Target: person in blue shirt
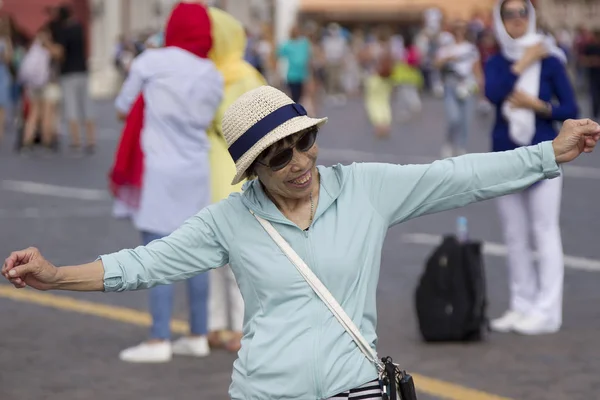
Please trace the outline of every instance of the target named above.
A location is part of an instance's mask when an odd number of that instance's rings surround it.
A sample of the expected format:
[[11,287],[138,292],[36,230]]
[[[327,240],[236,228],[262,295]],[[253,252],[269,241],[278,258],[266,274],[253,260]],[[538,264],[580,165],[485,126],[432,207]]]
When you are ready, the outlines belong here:
[[[536,33],[535,9],[529,0],[502,0],[497,3],[494,13],[496,37],[501,51],[489,59],[485,66],[485,96],[496,106],[496,119],[492,132],[492,146],[494,152],[501,152],[554,139],[557,135],[554,122],[578,117],[578,106],[565,68],[566,56],[548,37]],[[531,335],[557,332],[561,328],[564,266],[559,221],[562,186],[562,178],[533,185],[525,191],[498,198],[498,206],[508,251],[507,257],[510,279],[510,308],[502,317],[491,321],[492,330],[503,332],[511,331]],[[530,230],[539,255],[539,269],[534,268],[534,253],[529,243]]]
[[298,27],[293,27],[290,35],[290,39],[282,44],[278,50],[278,56],[287,60],[288,65],[287,74],[287,84],[290,91],[290,96],[294,102],[299,102],[303,95],[305,83],[309,77],[309,64],[311,56],[311,45],[308,39],[302,35]]

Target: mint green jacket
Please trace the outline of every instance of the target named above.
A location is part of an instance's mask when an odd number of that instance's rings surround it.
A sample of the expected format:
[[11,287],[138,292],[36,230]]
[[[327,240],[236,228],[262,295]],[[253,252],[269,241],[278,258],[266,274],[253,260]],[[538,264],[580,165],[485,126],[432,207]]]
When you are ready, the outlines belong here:
[[249,208],[271,222],[331,292],[375,349],[377,341],[376,290],[379,276],[382,246],[389,227],[418,216],[451,209],[522,190],[540,180],[560,176],[551,141],[506,152],[467,155],[423,165],[399,165],[358,162],[349,166],[320,167],[320,193],[314,221],[309,230],[304,231],[289,221],[268,198],[257,181],[248,182],[243,191],[204,209],[168,237],[140,247],[102,256],[105,272],[104,283],[106,291],[140,290],[185,279],[230,263],[245,303],[242,346],[234,365],[229,395],[236,400],[307,399],[324,399],[376,379],[377,373],[341,326],[250,212]]

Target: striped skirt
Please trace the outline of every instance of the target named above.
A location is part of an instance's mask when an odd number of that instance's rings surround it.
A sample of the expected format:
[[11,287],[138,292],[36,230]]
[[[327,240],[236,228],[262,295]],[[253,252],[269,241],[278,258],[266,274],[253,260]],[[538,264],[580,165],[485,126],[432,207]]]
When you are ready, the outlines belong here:
[[330,398],[329,400],[342,399],[367,400],[382,400],[382,390],[380,384],[378,380],[374,380],[356,388],[339,394]]

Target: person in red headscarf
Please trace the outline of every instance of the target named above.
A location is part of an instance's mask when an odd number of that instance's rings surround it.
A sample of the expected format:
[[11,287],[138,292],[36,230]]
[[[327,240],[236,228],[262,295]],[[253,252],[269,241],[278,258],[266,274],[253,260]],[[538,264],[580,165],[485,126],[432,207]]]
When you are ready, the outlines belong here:
[[[167,236],[211,202],[209,171],[209,142],[206,133],[222,100],[224,82],[214,63],[207,58],[212,45],[210,18],[204,5],[182,2],[175,6],[166,25],[164,48],[148,49],[132,62],[129,74],[115,103],[119,115],[126,120],[122,136],[109,177],[110,188],[118,204],[126,206],[145,244]],[[207,315],[208,275],[202,274],[188,279],[189,286],[191,335],[171,343],[170,326],[174,290],[172,286],[158,286],[150,291],[150,309],[153,320],[149,340],[121,352],[120,359],[130,362],[165,362],[171,360],[173,354],[204,356],[210,352],[207,340]]]

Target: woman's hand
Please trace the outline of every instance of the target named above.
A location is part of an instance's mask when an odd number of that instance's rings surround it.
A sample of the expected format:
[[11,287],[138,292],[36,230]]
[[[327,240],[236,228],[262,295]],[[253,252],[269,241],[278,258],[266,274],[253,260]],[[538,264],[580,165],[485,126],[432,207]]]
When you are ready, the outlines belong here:
[[29,248],[24,250],[13,252],[5,261],[2,268],[2,275],[12,283],[17,288],[23,288],[29,286],[39,290],[48,290],[54,288],[58,280],[58,268],[43,258],[38,249],[34,248]]
[[565,121],[561,130],[556,138],[552,141],[556,160],[559,164],[572,161],[582,153],[591,153],[600,138],[600,125],[589,119],[584,119],[580,120],[569,120]]
[[512,69],[515,74],[519,75],[525,70],[533,64],[541,60],[549,55],[548,47],[542,42],[538,43],[538,44],[528,47],[520,60],[514,64]]
[[527,48],[524,54],[523,59],[532,63],[539,61],[549,55],[548,47],[544,42],[540,42]]
[[516,90],[507,99],[512,108],[518,108],[529,109],[533,110],[538,113],[547,114],[549,111],[547,103],[536,97],[528,94],[522,91]]

